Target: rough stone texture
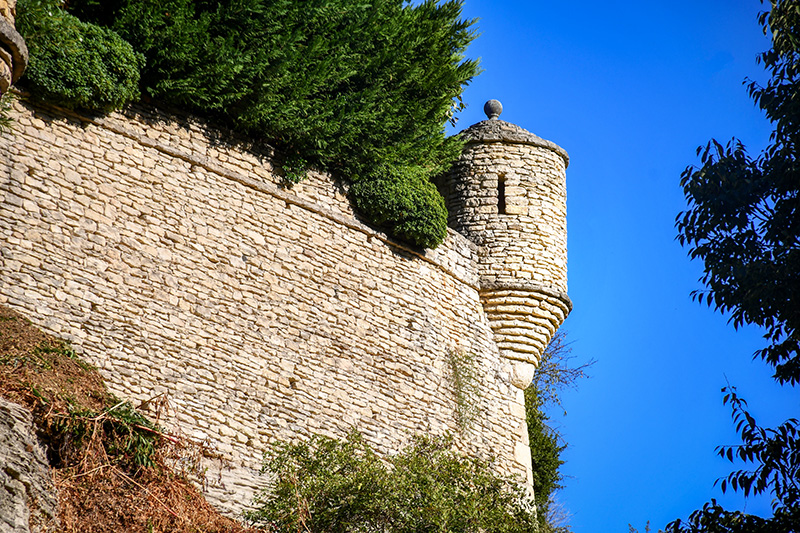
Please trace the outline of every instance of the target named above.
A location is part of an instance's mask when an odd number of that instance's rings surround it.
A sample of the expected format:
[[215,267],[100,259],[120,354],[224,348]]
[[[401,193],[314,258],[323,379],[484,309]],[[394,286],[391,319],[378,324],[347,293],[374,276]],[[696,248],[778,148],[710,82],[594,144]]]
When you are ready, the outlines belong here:
[[0,16],[8,21],[12,24],[16,23],[15,22],[16,16],[16,0],[0,0]]
[[57,508],[57,500],[45,454],[36,437],[31,414],[25,408],[0,398],[0,533],[22,533],[51,531],[57,525],[54,518]]
[[[522,374],[513,360],[499,356],[504,334],[493,331],[483,305],[497,306],[489,315],[518,317],[515,298],[544,318],[544,332],[524,333],[544,342],[556,318],[567,312],[550,298],[566,290],[566,248],[564,218],[564,157],[536,144],[471,143],[462,163],[483,180],[478,189],[457,185],[477,215],[474,224],[462,224],[460,211],[452,219],[476,244],[452,230],[440,248],[419,255],[360,222],[353,214],[343,188],[326,175],[314,173],[299,185],[286,189],[270,160],[271,149],[248,147],[190,117],[139,108],[97,119],[19,102],[16,107],[13,134],[0,137],[0,302],[38,318],[41,328],[71,340],[78,352],[101,369],[114,393],[144,405],[159,394],[168,396],[172,410],[168,425],[216,447],[225,461],[209,472],[209,499],[223,509],[239,511],[264,482],[256,474],[269,441],[319,433],[341,436],[354,426],[383,454],[404,446],[413,433],[457,433],[454,393],[447,363],[452,350],[475,352],[480,368],[480,415],[474,426],[456,441],[465,452],[496,455],[499,469],[531,479],[523,391],[512,385]],[[497,179],[504,174],[526,211],[521,215],[497,217]],[[476,237],[479,225],[498,242]],[[508,310],[500,300],[502,291],[509,291]]]
[[496,119],[490,119],[474,125],[461,133],[468,143],[460,159],[440,186],[450,214],[449,224],[479,246],[478,273],[482,301],[502,356],[518,362],[514,374],[514,385],[526,387],[524,376],[532,376],[532,370],[524,365],[537,365],[542,352],[571,309],[571,303],[566,294],[567,284],[566,182],[564,175],[569,158],[563,149],[515,125]]
[[501,142],[507,144],[524,144],[546,148],[553,151],[563,158],[565,168],[569,163],[569,158],[566,151],[554,143],[544,139],[514,124],[500,120],[489,120],[477,123],[460,134],[470,143],[486,143]]
[[28,51],[22,36],[15,30],[16,0],[0,0],[0,95],[6,92],[10,85],[16,82],[21,76],[28,64]]

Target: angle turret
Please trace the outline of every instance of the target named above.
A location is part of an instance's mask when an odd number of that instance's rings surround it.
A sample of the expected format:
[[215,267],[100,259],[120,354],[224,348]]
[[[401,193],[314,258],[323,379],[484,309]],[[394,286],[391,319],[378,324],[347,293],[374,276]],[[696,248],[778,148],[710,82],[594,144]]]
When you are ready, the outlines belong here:
[[515,361],[511,383],[523,389],[529,385],[542,354],[552,336],[571,310],[572,305],[567,293],[566,171],[570,159],[561,147],[499,118],[503,106],[496,100],[491,100],[483,107],[489,118],[470,127],[461,133],[468,144],[445,180],[443,187],[449,213],[449,225],[479,246],[480,295],[502,357]]

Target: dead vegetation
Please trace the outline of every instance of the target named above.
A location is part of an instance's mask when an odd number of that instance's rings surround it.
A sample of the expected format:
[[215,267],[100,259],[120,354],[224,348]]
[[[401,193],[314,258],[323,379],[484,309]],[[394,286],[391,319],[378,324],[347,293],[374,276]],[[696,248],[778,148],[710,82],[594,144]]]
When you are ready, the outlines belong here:
[[[27,407],[33,413],[41,441],[46,445],[59,499],[58,532],[105,533],[143,532],[152,533],[168,532],[249,533],[257,531],[221,515],[208,504],[200,492],[187,479],[203,450],[190,442],[168,435],[126,403],[114,398],[106,389],[98,372],[77,358],[68,343],[41,332],[27,319],[0,305],[0,396]],[[184,470],[179,472],[172,467],[180,463]]]

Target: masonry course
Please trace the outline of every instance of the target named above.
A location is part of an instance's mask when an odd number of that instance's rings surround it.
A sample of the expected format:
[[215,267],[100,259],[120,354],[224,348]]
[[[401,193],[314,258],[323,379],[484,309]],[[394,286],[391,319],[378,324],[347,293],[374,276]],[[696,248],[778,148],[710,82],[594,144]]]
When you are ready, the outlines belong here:
[[[340,437],[355,427],[383,454],[401,448],[416,433],[455,433],[457,445],[469,453],[495,456],[500,470],[530,480],[530,460],[518,362],[503,352],[503,328],[522,328],[535,347],[521,360],[534,368],[544,344],[568,311],[565,238],[541,236],[536,252],[521,240],[504,266],[521,264],[512,276],[530,285],[505,285],[502,272],[487,280],[489,246],[451,230],[442,247],[425,251],[411,249],[362,222],[349,206],[345,185],[322,173],[312,172],[301,184],[285,187],[269,146],[254,146],[191,116],[136,106],[102,117],[89,117],[24,101],[15,103],[13,131],[0,137],[0,302],[30,315],[42,329],[69,339],[84,358],[99,367],[113,392],[147,409],[159,396],[170,401],[166,427],[213,446],[222,458],[209,470],[208,498],[224,511],[239,512],[266,481],[257,475],[263,453],[273,440],[303,438],[317,433]],[[449,357],[460,349],[476,354],[480,377],[479,415],[471,429],[458,428]],[[554,182],[562,179],[566,159],[545,146],[542,157],[556,153]],[[491,322],[492,315],[507,315],[506,325]],[[519,232],[510,218],[500,231]],[[559,207],[566,190],[555,190]],[[529,325],[538,319],[542,326],[534,332]],[[545,179],[532,187],[551,187]],[[537,206],[524,215],[536,218]],[[538,263],[525,262],[531,252]]]

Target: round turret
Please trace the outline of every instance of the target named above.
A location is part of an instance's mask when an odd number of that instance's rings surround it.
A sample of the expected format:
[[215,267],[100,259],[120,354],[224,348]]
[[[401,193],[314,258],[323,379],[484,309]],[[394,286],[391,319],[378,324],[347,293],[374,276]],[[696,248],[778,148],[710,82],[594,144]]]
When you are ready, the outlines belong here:
[[449,225],[479,245],[481,297],[502,356],[518,362],[512,382],[521,389],[528,386],[544,349],[571,309],[571,303],[567,295],[566,170],[569,158],[562,148],[515,125],[498,119],[503,107],[497,100],[490,100],[484,108],[489,119],[475,124],[461,133],[467,143],[461,157],[453,167],[443,186],[449,214]]

